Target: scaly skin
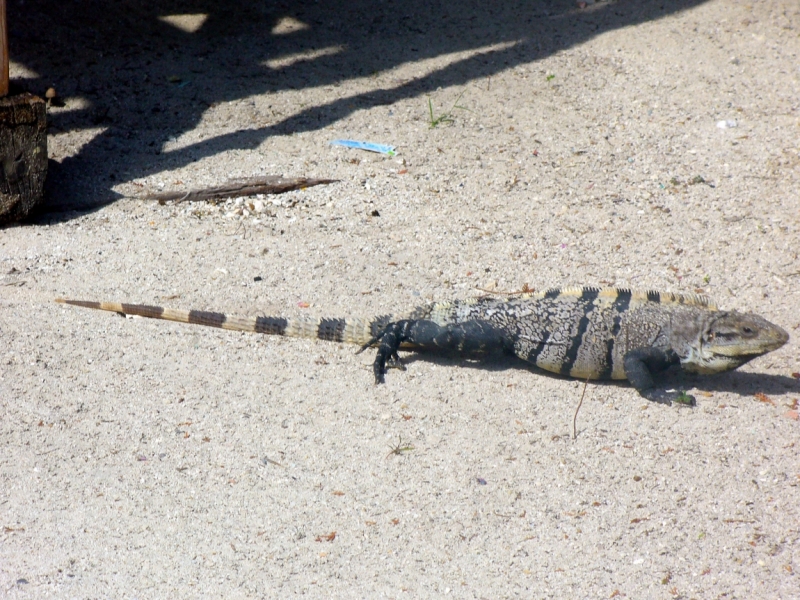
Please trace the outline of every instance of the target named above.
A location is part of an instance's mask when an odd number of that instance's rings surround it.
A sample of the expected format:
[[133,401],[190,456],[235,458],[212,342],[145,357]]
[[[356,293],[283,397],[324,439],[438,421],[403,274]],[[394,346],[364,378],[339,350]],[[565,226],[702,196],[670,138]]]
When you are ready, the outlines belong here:
[[690,398],[682,394],[669,394],[656,388],[652,375],[677,364],[689,372],[712,374],[734,369],[753,359],[783,346],[790,338],[784,330],[757,315],[720,310],[705,296],[656,292],[637,292],[621,289],[565,288],[507,298],[482,298],[463,302],[439,303],[421,307],[402,317],[381,316],[369,320],[351,319],[297,319],[278,317],[240,317],[204,311],[188,311],[141,305],[57,299],[61,303],[121,313],[241,331],[350,343],[379,349],[373,366],[376,383],[382,383],[386,366],[400,366],[399,348],[482,353],[499,350],[515,355],[547,371],[580,379],[626,379],[646,398],[660,402]]

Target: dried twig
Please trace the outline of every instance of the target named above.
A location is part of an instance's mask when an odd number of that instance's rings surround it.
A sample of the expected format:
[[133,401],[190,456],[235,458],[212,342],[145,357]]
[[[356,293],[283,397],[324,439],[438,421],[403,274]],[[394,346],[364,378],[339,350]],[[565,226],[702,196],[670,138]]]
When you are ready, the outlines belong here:
[[587,379],[584,384],[582,394],[578,405],[574,414],[573,421],[573,440],[576,440],[577,436],[576,424],[578,413],[582,405],[584,398],[589,379]]
[[327,184],[339,181],[331,179],[285,178],[278,176],[265,176],[239,180],[234,180],[220,186],[188,191],[165,192],[145,195],[142,199],[156,200],[163,204],[168,201],[180,202],[191,201],[203,201],[237,197],[250,196],[258,194],[278,194],[323,184]]
[[512,296],[517,295],[530,294],[534,292],[534,288],[530,288],[526,282],[522,289],[517,291],[511,291],[491,290],[479,287],[474,288],[479,291],[484,292],[492,296]]

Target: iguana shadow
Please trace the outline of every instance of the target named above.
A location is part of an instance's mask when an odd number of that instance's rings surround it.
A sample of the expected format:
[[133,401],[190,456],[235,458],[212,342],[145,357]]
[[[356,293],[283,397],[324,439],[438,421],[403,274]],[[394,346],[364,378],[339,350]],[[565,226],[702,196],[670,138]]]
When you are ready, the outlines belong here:
[[[710,392],[730,392],[740,396],[800,394],[800,380],[782,375],[735,370],[713,375],[700,375],[685,372],[676,367],[655,376],[657,386],[669,389],[694,389]],[[477,369],[493,372],[506,371],[512,369],[529,371],[532,375],[574,381],[575,379],[543,370],[517,357],[500,353],[494,353],[483,356],[466,356],[455,353],[431,353],[423,350],[401,356],[403,364],[408,366],[418,361],[428,362],[444,367]],[[615,381],[589,381],[593,385],[631,387],[625,380]]]

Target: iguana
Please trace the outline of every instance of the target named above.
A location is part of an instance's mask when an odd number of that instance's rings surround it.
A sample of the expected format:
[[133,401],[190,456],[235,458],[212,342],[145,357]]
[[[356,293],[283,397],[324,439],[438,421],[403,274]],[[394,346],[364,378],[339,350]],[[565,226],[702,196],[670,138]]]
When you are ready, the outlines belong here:
[[652,375],[678,363],[685,371],[708,374],[730,370],[784,345],[790,337],[784,330],[757,315],[719,310],[709,298],[698,295],[585,287],[556,289],[504,298],[484,297],[466,301],[437,303],[415,309],[404,317],[380,316],[370,320],[321,318],[241,317],[212,312],[179,310],[142,305],[57,299],[60,303],[138,316],[217,327],[222,329],[359,344],[361,348],[378,347],[373,369],[376,383],[383,383],[386,366],[401,367],[398,349],[454,351],[477,354],[501,349],[545,370],[578,379],[626,379],[647,399],[667,403],[680,397],[657,389]]

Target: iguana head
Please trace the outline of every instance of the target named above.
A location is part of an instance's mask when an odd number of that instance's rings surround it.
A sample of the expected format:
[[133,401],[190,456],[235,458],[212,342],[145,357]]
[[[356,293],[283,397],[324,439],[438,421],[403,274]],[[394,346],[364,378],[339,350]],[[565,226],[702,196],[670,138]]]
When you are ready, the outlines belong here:
[[714,313],[712,317],[704,323],[703,327],[690,349],[688,355],[681,358],[682,367],[687,371],[705,374],[721,372],[734,369],[751,360],[781,347],[790,339],[786,331],[757,315],[721,311]]

